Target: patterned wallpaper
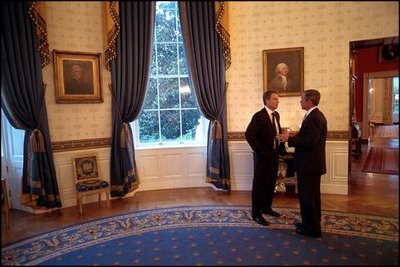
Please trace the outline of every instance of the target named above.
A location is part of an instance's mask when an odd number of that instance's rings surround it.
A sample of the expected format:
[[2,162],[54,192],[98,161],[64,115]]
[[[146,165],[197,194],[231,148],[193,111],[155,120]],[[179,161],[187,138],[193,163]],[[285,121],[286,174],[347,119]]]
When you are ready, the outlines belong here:
[[[320,90],[321,94],[320,108],[325,114],[328,120],[328,131],[348,130],[349,106],[349,42],[358,40],[371,39],[399,35],[399,2],[249,2],[229,2],[229,17],[231,42],[232,64],[228,72],[227,77],[229,84],[227,96],[228,110],[228,132],[245,130],[254,112],[262,108],[263,77],[262,70],[262,50],[295,47],[304,47],[304,89],[314,88]],[[298,95],[289,97],[280,97],[280,103],[278,109],[281,115],[281,126],[296,128],[301,121],[305,112],[301,109]]]
[[[254,112],[262,108],[262,50],[269,49],[293,47],[304,47],[304,78],[305,88],[318,88],[322,94],[320,108],[328,118],[329,131],[347,130],[349,98],[348,65],[350,41],[369,39],[398,35],[399,15],[397,2],[243,2],[229,2],[232,64],[227,74],[229,85],[227,97],[228,109],[228,132],[240,132],[244,131]],[[55,97],[53,63],[49,64],[44,70],[44,80],[47,84],[46,99],[52,142],[72,140],[103,138],[111,137],[111,99],[107,84],[110,82],[110,73],[105,69],[102,61],[102,83],[104,103],[90,104],[56,104]],[[47,12],[48,34],[50,49],[86,52],[101,52],[103,57],[103,26],[102,21],[103,13],[102,2],[46,2]],[[296,128],[305,113],[300,108],[299,97],[281,97],[278,110],[281,114],[282,126]]]
[[110,137],[111,135],[111,100],[108,85],[110,81],[110,73],[104,68],[103,37],[103,9],[102,2],[46,2],[48,33],[49,44],[51,54],[54,50],[60,50],[82,52],[91,52],[102,53],[101,58],[101,65],[102,87],[104,103],[74,104],[57,104],[55,100],[55,91],[53,61],[44,70],[44,82],[47,83],[46,95],[46,99],[51,137],[52,142]]

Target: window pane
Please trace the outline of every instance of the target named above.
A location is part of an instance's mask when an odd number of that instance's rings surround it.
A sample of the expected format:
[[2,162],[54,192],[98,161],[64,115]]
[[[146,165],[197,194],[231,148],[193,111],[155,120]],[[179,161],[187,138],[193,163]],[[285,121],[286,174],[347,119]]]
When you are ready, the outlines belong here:
[[182,135],[184,140],[195,140],[197,127],[199,124],[200,117],[200,113],[197,109],[195,110],[183,110],[182,113]]
[[159,129],[158,112],[156,111],[143,111],[140,117],[139,124],[139,137],[140,135],[139,141],[142,143],[158,143],[159,141]]
[[[178,42],[183,42],[182,34],[181,25],[182,24],[178,23],[177,27],[178,29],[177,34]],[[176,15],[179,16],[179,14]],[[179,21],[179,17],[178,20]]]
[[157,80],[154,78],[150,78],[149,81],[144,104],[143,109],[157,109],[158,107],[157,88]]
[[393,80],[393,114],[399,114],[399,77],[394,77]]
[[177,75],[178,73],[177,56],[177,46],[174,44],[159,44],[157,45],[158,53],[158,75]]
[[156,50],[154,44],[153,46],[152,59],[150,72],[150,76],[154,76],[157,75],[157,65],[156,61],[157,55]]
[[188,73],[186,57],[183,45],[183,43],[180,43],[179,46],[179,62],[180,74],[187,75],[188,75]]
[[175,9],[176,7],[176,3],[178,2],[174,1],[157,1],[157,10],[160,9]]
[[156,24],[156,28],[157,42],[172,42],[176,41],[176,33],[175,35],[176,21],[175,10],[157,10],[155,19]]
[[177,110],[163,110],[165,111],[160,111],[161,129],[161,140],[164,141],[179,141],[180,139],[180,122],[179,111]]
[[179,108],[179,93],[178,78],[160,78],[159,81],[159,88],[160,108],[162,109]]
[[182,108],[197,108],[196,102],[192,93],[191,92],[189,85],[189,79],[187,78],[180,78],[180,84],[181,102]]

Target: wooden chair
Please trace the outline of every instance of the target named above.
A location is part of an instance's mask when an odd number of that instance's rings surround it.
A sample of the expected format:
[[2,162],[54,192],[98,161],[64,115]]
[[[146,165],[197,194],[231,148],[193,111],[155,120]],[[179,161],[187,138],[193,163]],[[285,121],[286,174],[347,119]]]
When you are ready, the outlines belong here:
[[93,153],[89,154],[83,154],[77,155],[73,157],[73,167],[74,173],[77,204],[80,214],[83,214],[82,205],[83,196],[98,194],[98,200],[100,205],[101,197],[102,193],[106,194],[107,207],[110,207],[110,186],[108,182],[103,180],[99,176],[99,167],[97,161],[97,154]]
[[3,216],[4,215],[5,223],[7,230],[9,227],[9,201],[7,191],[6,180],[5,178],[1,178],[1,194],[2,212]]

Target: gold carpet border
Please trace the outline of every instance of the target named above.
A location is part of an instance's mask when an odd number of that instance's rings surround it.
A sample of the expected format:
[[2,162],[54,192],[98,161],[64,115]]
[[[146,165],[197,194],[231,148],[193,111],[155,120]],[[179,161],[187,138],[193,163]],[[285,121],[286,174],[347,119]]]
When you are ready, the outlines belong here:
[[[64,141],[52,142],[52,148],[53,152],[60,152],[69,151],[90,149],[97,148],[107,148],[111,147],[111,137],[107,137],[105,138],[84,139],[78,140],[68,140]],[[328,140],[340,140],[347,141],[349,136],[347,131],[328,131]],[[228,141],[246,141],[245,134],[244,132],[228,132]]]
[[[145,210],[98,219],[94,221],[81,223],[38,235],[9,245],[2,245],[2,263],[7,263],[15,265],[38,265],[42,262],[60,255],[79,249],[88,247],[111,240],[132,235],[139,235],[143,233],[177,228],[194,227],[219,227],[223,226],[234,227],[266,228],[252,221],[250,206],[180,206],[175,207]],[[322,211],[322,218],[321,222],[322,232],[336,234],[331,238],[340,238],[341,234],[385,240],[398,242],[398,218],[393,218],[334,211]],[[275,209],[280,212],[282,216],[277,218],[268,215],[269,228],[280,229],[295,229],[294,223],[300,220],[299,208],[284,208],[276,207]]]

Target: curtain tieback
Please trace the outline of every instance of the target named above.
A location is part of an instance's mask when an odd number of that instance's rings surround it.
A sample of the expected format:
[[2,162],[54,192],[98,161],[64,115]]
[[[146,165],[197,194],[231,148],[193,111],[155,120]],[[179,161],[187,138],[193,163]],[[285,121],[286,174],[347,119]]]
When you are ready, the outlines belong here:
[[221,139],[222,139],[222,129],[221,125],[218,120],[214,120],[214,122],[212,126],[212,140]]
[[43,135],[40,130],[36,128],[32,133],[30,137],[30,140],[33,152],[43,152],[45,151],[44,144],[44,140]]
[[125,148],[126,146],[126,144],[131,144],[131,140],[129,132],[129,127],[127,123],[123,123],[121,128],[120,141],[120,148]]

